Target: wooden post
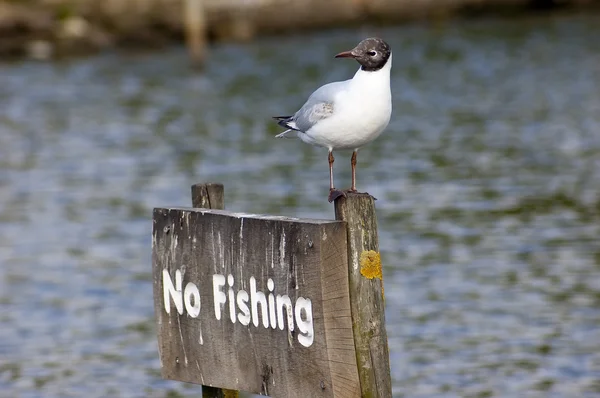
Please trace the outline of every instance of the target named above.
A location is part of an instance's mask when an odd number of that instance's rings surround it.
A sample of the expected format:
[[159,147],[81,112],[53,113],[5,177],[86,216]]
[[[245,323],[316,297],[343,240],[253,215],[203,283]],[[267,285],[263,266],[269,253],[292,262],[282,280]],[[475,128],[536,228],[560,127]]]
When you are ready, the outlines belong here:
[[[223,184],[213,183],[206,183],[204,184],[196,184],[191,187],[192,199],[193,208],[203,208],[224,210],[224,188]],[[239,391],[218,388],[202,385],[202,398],[239,398]]]
[[186,40],[192,64],[197,67],[201,67],[205,61],[207,44],[206,41],[206,23],[205,12],[202,0],[183,0],[184,4],[183,11],[184,25]]
[[192,201],[193,208],[202,208],[224,210],[224,188],[223,184],[215,183],[205,183],[203,184],[196,184],[191,187]]
[[[291,398],[360,398],[360,384],[355,352],[349,290],[346,223],[340,221],[290,218],[280,216],[251,214],[204,208],[155,208],[153,212],[152,239],[153,291],[161,372],[163,378],[217,387],[223,390],[204,389],[204,396],[232,396],[226,389],[246,391],[267,396]],[[218,191],[218,186],[202,186],[194,188],[195,192],[207,192],[209,203],[216,203],[210,192]]]
[[351,308],[355,347],[362,397],[375,397],[386,398],[392,396],[388,343],[385,324],[383,280],[378,241],[377,222],[373,197],[367,194],[347,193],[347,197],[340,197],[335,200],[335,219],[347,222],[349,281]]

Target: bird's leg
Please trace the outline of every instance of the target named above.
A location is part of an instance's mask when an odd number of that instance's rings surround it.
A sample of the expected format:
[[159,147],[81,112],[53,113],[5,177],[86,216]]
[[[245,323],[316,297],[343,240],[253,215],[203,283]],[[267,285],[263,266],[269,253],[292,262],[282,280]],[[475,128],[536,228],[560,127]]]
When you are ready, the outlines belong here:
[[334,190],[333,170],[333,168],[334,158],[331,150],[330,149],[328,157],[329,165],[330,186],[330,190]]
[[345,193],[339,190],[335,189],[333,179],[333,168],[334,158],[332,152],[330,149],[328,157],[329,164],[330,182],[330,191],[328,199],[330,203],[331,202],[332,202],[336,199],[341,196],[346,196]]
[[352,169],[351,186],[349,192],[357,192],[356,187],[356,173],[357,155],[357,151],[355,150],[352,155],[351,160],[351,171]]

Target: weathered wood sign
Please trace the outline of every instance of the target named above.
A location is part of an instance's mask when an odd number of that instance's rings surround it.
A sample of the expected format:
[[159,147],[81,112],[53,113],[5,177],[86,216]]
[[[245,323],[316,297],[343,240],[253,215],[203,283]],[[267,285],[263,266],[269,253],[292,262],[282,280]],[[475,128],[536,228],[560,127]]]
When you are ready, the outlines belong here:
[[346,224],[340,221],[296,219],[272,216],[261,216],[206,209],[155,209],[153,220],[153,264],[154,298],[162,373],[165,378],[280,397],[357,397],[361,395],[357,369],[351,319],[348,277]]

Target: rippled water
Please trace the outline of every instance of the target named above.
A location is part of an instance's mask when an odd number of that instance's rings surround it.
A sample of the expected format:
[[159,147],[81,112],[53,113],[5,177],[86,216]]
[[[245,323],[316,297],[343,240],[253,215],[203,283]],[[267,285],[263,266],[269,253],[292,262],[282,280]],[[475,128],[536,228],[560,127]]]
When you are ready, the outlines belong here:
[[[331,57],[375,32],[386,38],[394,49],[393,87],[394,115],[386,134],[359,154],[358,187],[376,196],[384,263],[388,330],[395,395],[411,397],[591,397],[600,395],[600,39],[600,15],[576,15],[455,22],[440,26],[410,25],[396,28],[349,30],[259,40],[249,45],[220,45],[214,48],[204,74],[190,72],[183,49],[147,55],[109,55],[48,65],[23,62],[0,67],[0,397],[198,396],[201,387],[161,379],[154,330],[150,251],[151,208],[190,205],[189,185],[203,181],[224,182],[228,209],[321,218],[334,216],[327,199],[328,175],[325,150],[271,137],[280,130],[268,117],[294,111],[317,85],[353,75],[356,64]],[[338,186],[349,185],[349,153],[335,157]]]

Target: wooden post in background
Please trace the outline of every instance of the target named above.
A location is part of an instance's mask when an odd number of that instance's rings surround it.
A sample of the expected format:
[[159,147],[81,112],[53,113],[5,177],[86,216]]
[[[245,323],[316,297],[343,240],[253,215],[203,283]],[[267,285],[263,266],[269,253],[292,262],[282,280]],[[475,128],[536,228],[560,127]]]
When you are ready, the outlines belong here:
[[[196,184],[191,187],[192,201],[193,208],[203,208],[224,210],[224,188],[223,184],[213,183],[206,183],[204,184]],[[234,390],[229,390],[202,385],[202,398],[239,398],[239,392]]]
[[207,44],[206,37],[206,21],[203,0],[183,0],[184,3],[183,8],[184,28],[186,41],[192,64],[196,67],[201,67],[205,61]]
[[367,194],[347,193],[347,197],[340,197],[335,200],[335,219],[347,222],[348,256],[350,299],[355,347],[362,397],[374,397],[387,398],[392,396],[388,343],[385,325],[383,277],[379,249],[376,213],[373,197]]
[[195,208],[203,208],[220,210],[224,210],[224,188],[223,184],[215,183],[205,183],[201,184],[196,184],[191,187],[192,201],[192,206]]

